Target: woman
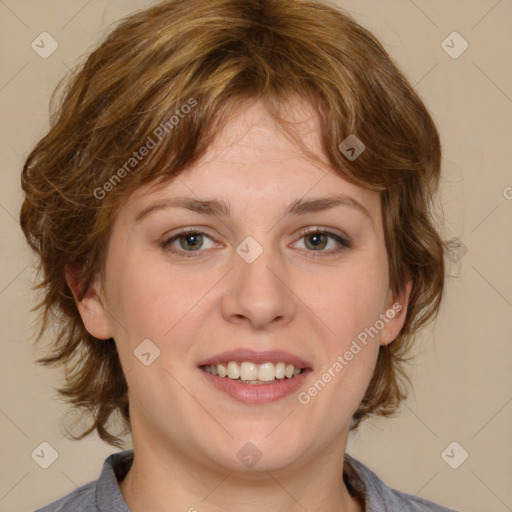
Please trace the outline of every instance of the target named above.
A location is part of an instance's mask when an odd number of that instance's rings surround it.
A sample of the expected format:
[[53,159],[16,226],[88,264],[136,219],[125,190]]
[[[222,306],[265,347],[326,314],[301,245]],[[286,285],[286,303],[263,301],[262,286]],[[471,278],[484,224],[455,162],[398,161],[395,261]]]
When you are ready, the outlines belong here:
[[43,333],[55,311],[60,317],[52,353],[39,362],[67,365],[67,386],[59,391],[74,405],[91,414],[94,423],[78,440],[94,430],[112,446],[123,446],[106,424],[112,414],[120,414],[135,449],[113,454],[105,462],[100,478],[47,506],[40,511],[73,510],[236,510],[415,511],[450,510],[430,501],[389,488],[378,476],[345,452],[348,435],[369,415],[392,415],[406,396],[407,377],[402,366],[416,332],[436,316],[444,287],[443,243],[434,227],[429,208],[439,180],[441,154],[437,129],[422,102],[375,38],[343,12],[318,2],[290,0],[173,0],[127,17],[103,42],[68,83],[50,130],[28,157],[23,172],[22,228],[31,247],[39,254],[43,276]]

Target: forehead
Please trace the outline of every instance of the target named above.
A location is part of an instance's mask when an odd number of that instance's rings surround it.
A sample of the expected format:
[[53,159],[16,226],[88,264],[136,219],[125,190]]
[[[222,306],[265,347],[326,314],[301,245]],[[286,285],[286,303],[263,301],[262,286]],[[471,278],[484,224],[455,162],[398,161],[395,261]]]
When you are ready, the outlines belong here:
[[135,191],[130,201],[130,212],[141,209],[151,201],[176,196],[188,196],[200,199],[217,198],[233,206],[233,211],[252,211],[256,214],[262,215],[261,208],[281,210],[300,198],[321,197],[338,193],[350,196],[364,205],[370,211],[372,218],[379,218],[380,200],[377,193],[365,189],[348,181],[332,168],[322,154],[319,132],[318,117],[310,104],[298,99],[287,103],[282,112],[303,146],[318,158],[314,160],[297,146],[271,116],[261,102],[248,102],[240,105],[220,131],[202,158],[162,187],[152,184],[146,185]]

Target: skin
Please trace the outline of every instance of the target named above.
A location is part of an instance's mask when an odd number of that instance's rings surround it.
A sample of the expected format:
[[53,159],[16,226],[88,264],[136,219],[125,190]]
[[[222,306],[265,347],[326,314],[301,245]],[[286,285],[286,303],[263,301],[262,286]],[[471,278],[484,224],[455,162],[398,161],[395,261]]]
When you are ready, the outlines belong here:
[[[351,497],[341,478],[350,421],[366,391],[375,366],[379,346],[394,341],[404,323],[411,286],[410,280],[399,297],[391,296],[379,195],[350,183],[330,168],[309,160],[287,139],[258,102],[246,104],[219,135],[203,158],[160,191],[148,185],[134,192],[116,218],[108,247],[105,274],[78,305],[87,330],[100,340],[114,337],[128,385],[135,456],[133,466],[119,487],[128,505],[133,512],[180,510],[218,511],[222,510],[255,511],[363,511],[361,504]],[[360,332],[372,325],[399,300],[403,309],[306,405],[298,402],[296,392],[273,403],[250,405],[240,403],[207,383],[196,366],[201,360],[226,350],[247,346],[259,351],[277,349],[291,352],[310,362],[313,370],[301,391],[306,390],[347,350]],[[202,199],[222,199],[230,205],[230,217],[210,216],[180,208],[159,209],[135,223],[135,215],[156,200],[184,195]],[[362,203],[372,218],[353,208],[342,206],[301,216],[282,216],[287,207],[296,199],[328,196],[343,193]],[[290,113],[304,142],[320,155],[317,122],[310,107],[294,100]],[[202,243],[176,238],[171,247],[196,257],[180,257],[159,245],[185,226],[206,234]],[[345,248],[330,237],[320,241],[318,249],[301,230],[310,227],[351,238],[351,247]],[[160,357],[146,367],[132,353],[147,337],[160,348]],[[246,263],[235,250],[248,235],[254,238],[264,251],[253,263]],[[235,455],[248,441],[255,444],[263,457],[251,468],[245,467]],[[68,274],[69,285],[74,289],[74,279]]]

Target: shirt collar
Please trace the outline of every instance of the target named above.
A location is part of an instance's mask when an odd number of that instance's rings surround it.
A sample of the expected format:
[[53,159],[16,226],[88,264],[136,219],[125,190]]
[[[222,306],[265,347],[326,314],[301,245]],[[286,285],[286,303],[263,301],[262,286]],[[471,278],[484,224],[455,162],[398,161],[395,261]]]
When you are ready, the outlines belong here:
[[134,450],[126,450],[124,451],[115,453],[111,455],[105,460],[101,474],[96,487],[96,498],[99,510],[102,512],[130,512],[130,511],[121,493],[118,481],[121,481],[127,473],[133,461]]

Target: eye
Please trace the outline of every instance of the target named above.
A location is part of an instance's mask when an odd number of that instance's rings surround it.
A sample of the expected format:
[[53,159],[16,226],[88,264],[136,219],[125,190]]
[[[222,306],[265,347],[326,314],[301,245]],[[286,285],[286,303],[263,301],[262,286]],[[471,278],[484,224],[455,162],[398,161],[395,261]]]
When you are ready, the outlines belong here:
[[[205,233],[192,228],[186,228],[176,233],[172,236],[162,241],[160,245],[163,249],[181,257],[197,257],[201,256],[202,249],[208,249],[214,247],[222,247],[219,243],[214,241],[210,236]],[[300,240],[305,240],[305,250],[309,257],[326,257],[333,256],[350,247],[351,243],[349,239],[337,234],[317,228],[308,228],[302,232]],[[210,244],[205,247],[205,242],[209,240]],[[324,250],[330,246],[331,244],[331,250]],[[320,254],[310,254],[316,252]]]
[[161,242],[160,245],[163,249],[183,257],[195,257],[199,256],[193,253],[199,253],[204,247],[205,240],[210,240],[211,242],[210,246],[205,248],[209,248],[220,245],[218,243],[213,241],[211,237],[205,233],[189,228],[180,231],[173,236]]
[[[347,248],[351,247],[350,241],[346,238],[334,233],[328,231],[324,231],[319,228],[309,228],[305,231],[303,231],[300,240],[305,240],[305,249],[308,253],[315,252],[319,252],[319,255],[308,254],[308,256],[313,257],[336,255]],[[329,245],[329,241],[332,248],[331,250],[325,250]]]

